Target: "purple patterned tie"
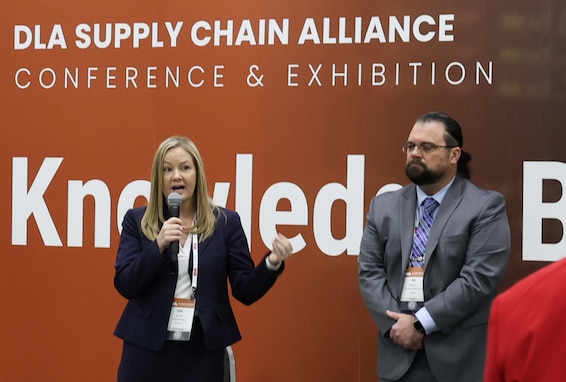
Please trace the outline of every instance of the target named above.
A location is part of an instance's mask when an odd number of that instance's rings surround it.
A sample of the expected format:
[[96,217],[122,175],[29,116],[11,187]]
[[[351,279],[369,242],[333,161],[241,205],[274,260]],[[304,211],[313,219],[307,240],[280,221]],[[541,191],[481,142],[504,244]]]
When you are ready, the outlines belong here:
[[426,246],[433,221],[433,213],[439,204],[435,199],[428,197],[422,202],[423,212],[418,224],[418,226],[415,232],[412,250],[410,258],[410,267],[422,268],[424,264],[424,258]]

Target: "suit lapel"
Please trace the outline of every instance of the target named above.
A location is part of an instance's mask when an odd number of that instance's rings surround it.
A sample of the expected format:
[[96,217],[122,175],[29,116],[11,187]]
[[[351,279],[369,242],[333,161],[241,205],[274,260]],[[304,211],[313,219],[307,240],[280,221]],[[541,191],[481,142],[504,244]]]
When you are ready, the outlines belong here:
[[207,238],[207,239],[201,242],[199,242],[199,253],[200,253],[204,252],[210,243],[211,242],[210,238]]
[[451,186],[448,190],[439,207],[432,226],[427,244],[425,255],[425,270],[430,259],[433,255],[443,231],[450,217],[462,200],[464,187],[465,183],[463,179],[457,176]]
[[414,184],[410,184],[403,190],[402,201],[400,208],[401,238],[401,249],[402,255],[401,268],[402,266],[401,274],[405,276],[406,269],[409,262],[410,254],[412,250],[412,245],[414,236],[415,218],[416,210],[417,206],[416,187]]

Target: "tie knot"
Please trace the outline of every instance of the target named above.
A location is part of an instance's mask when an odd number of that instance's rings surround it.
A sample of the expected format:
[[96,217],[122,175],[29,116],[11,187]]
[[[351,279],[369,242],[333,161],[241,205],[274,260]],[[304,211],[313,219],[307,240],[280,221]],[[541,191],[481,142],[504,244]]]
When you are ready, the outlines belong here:
[[427,213],[431,213],[438,207],[438,203],[435,199],[431,197],[428,197],[422,202],[424,209]]

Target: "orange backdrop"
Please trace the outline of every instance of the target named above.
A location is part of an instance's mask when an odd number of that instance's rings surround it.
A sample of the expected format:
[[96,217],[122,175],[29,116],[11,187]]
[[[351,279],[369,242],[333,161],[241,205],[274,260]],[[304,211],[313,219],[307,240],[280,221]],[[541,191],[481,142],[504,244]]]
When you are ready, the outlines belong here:
[[[189,135],[204,155],[211,193],[217,184],[230,183],[226,206],[240,211],[247,220],[253,259],[257,262],[267,250],[261,234],[270,210],[261,203],[278,194],[277,210],[297,213],[290,223],[277,225],[280,232],[305,241],[272,291],[251,308],[233,302],[244,340],[234,346],[239,381],[376,381],[377,330],[361,300],[357,284],[356,248],[347,250],[341,239],[358,240],[369,200],[384,184],[406,184],[401,147],[417,115],[443,109],[462,123],[466,150],[472,153],[472,179],[482,187],[501,190],[507,198],[513,245],[509,268],[502,289],[547,263],[523,260],[523,205],[523,163],[564,161],[565,80],[566,5],[559,0],[455,1],[294,1],[282,3],[255,1],[180,2],[176,1],[19,1],[5,2],[0,17],[0,118],[2,129],[0,168],[5,180],[1,183],[0,290],[2,354],[0,361],[0,381],[114,381],[122,344],[111,333],[125,303],[112,286],[114,260],[119,238],[120,201],[128,205],[145,203],[143,197],[126,196],[129,183],[147,179],[156,145],[171,134]],[[544,241],[557,246],[562,238],[562,222],[549,216],[542,220]],[[541,186],[546,204],[562,199],[561,173]],[[239,196],[251,206],[237,205]],[[282,183],[280,195],[271,186]]]

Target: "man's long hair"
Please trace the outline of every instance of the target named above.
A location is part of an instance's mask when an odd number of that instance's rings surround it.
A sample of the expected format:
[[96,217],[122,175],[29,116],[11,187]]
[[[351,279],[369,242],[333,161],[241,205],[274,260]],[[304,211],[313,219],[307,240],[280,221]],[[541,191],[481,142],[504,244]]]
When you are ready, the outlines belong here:
[[432,122],[441,122],[445,127],[445,144],[449,146],[456,146],[461,148],[461,154],[457,164],[457,174],[466,179],[470,179],[471,173],[469,166],[469,164],[472,158],[471,154],[462,149],[464,143],[462,129],[458,122],[447,114],[443,112],[430,112],[419,117],[416,121],[421,123]]

